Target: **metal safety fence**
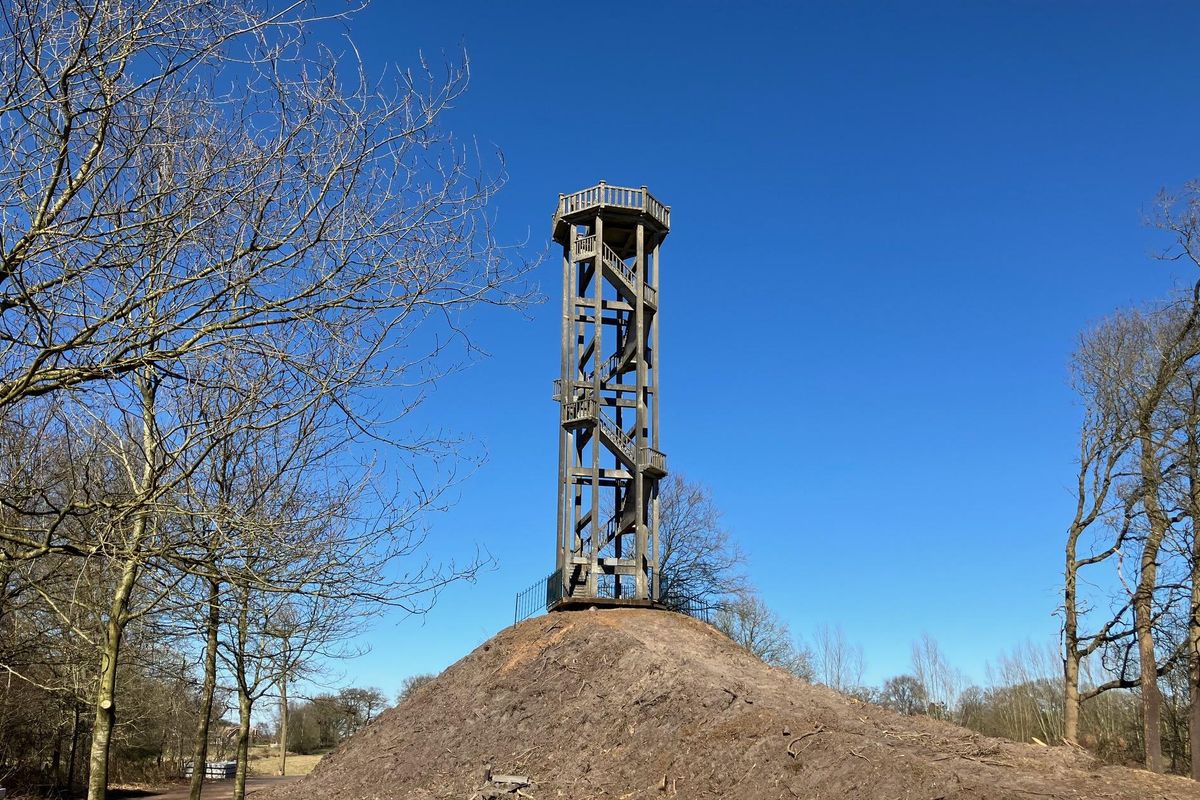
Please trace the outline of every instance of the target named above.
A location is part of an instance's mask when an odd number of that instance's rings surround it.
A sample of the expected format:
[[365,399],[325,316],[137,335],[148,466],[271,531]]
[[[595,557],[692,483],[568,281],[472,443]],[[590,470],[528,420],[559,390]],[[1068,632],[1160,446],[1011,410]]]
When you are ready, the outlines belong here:
[[[516,594],[514,606],[514,624],[544,612],[564,597],[561,570],[556,570],[545,578]],[[723,603],[704,597],[691,596],[671,591],[671,583],[663,575],[663,582],[665,587],[660,596],[659,605],[669,610],[688,615],[712,625],[718,625]],[[610,598],[617,596],[614,583],[610,582],[597,582],[597,596]],[[632,585],[622,587],[621,595],[628,596],[633,589]]]
[[725,604],[718,602],[712,602],[704,598],[686,597],[673,597],[669,595],[662,598],[660,602],[669,610],[684,614],[718,627],[720,614]]
[[562,584],[561,570],[556,570],[544,579],[539,581],[516,595],[514,613],[514,624],[528,618],[544,612],[561,598],[563,589]]

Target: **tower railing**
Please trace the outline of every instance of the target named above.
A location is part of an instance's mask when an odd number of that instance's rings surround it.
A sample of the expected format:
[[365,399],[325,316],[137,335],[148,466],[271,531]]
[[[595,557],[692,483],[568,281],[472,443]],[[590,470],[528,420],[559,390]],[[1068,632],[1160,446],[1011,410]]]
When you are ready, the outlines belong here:
[[596,235],[590,235],[579,237],[575,240],[575,249],[573,255],[574,260],[578,261],[587,258],[595,257]]
[[562,404],[562,420],[563,424],[591,421],[596,415],[598,406],[595,397],[585,397],[569,401]]
[[611,542],[618,534],[631,526],[635,520],[636,515],[631,509],[623,508],[613,513],[603,525],[604,538],[603,540],[604,544]]
[[631,464],[635,462],[634,455],[635,450],[633,439],[602,410],[597,416],[605,433],[624,453]]
[[605,264],[622,276],[628,283],[630,287],[636,287],[638,279],[634,270],[625,263],[609,245],[603,244],[603,256]]
[[[603,264],[625,281],[627,292],[636,293],[639,281],[636,270],[628,264],[607,244],[602,244]],[[576,261],[595,258],[597,245],[596,236],[592,234],[576,238],[572,258]],[[657,307],[657,290],[646,282],[643,287],[643,297],[646,302]]]
[[670,228],[670,208],[653,197],[645,187],[636,188],[613,186],[602,183],[596,186],[581,190],[572,194],[560,196],[559,204],[555,217],[555,223],[563,217],[595,207],[606,206],[642,211],[652,217],[665,227]]
[[[563,390],[563,382],[561,378],[553,379],[552,390],[552,395],[551,399],[554,401],[561,401],[564,399]],[[578,400],[584,397],[586,390],[584,386],[574,385],[574,395],[573,399]]]
[[666,474],[666,456],[663,452],[648,446],[644,446],[641,451],[641,457],[639,460],[639,466],[657,471]]
[[663,204],[647,192],[644,191],[644,198],[643,202],[645,211],[669,228],[670,218],[670,207]]
[[[636,354],[636,345],[633,339],[629,339],[626,344],[617,351],[609,356],[600,366],[600,383],[605,383],[617,373],[621,366]],[[594,370],[585,374],[582,382],[586,384],[593,381],[595,374]]]
[[[611,355],[601,364],[600,371],[600,379],[601,383],[607,382],[614,372],[620,365],[623,360],[625,355],[624,351],[620,351]],[[595,373],[593,371],[585,374],[583,383],[589,384],[593,381]]]

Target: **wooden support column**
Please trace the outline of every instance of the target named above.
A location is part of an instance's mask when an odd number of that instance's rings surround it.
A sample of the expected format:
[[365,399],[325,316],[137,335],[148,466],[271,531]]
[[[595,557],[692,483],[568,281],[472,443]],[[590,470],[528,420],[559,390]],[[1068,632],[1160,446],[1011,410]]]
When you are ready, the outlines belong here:
[[[613,514],[617,529],[613,543],[613,555],[618,563],[625,557],[624,534],[620,532],[620,525],[624,517],[624,509],[627,502],[630,487],[617,483],[613,489]],[[625,341],[630,335],[629,325],[631,321],[627,315],[617,311],[613,325],[614,330],[615,352],[623,352]],[[622,574],[618,571],[613,575],[614,599],[622,598],[625,594]],[[625,431],[625,417],[622,406],[615,406],[613,409],[617,430]],[[620,469],[623,465],[621,459],[616,453],[611,453],[613,469]],[[598,253],[598,263],[603,271],[603,260],[608,255],[602,244]],[[610,386],[617,382],[617,375],[610,374],[607,382]],[[615,391],[609,388],[605,390],[615,396]],[[608,512],[605,508],[605,518]]]
[[[593,262],[593,332],[595,344],[592,355],[592,395],[599,403],[601,380],[601,367],[603,359],[603,323],[602,310],[603,292],[602,255],[604,238],[603,233],[604,222],[601,214],[596,215],[594,227],[596,253]],[[592,474],[590,569],[588,589],[593,598],[597,590],[601,528],[600,491],[600,458],[601,444],[598,427],[592,437]],[[603,194],[603,182],[600,190]]]
[[[571,549],[570,529],[568,517],[569,487],[568,483],[569,467],[568,461],[572,435],[562,423],[561,411],[567,398],[572,396],[573,375],[569,372],[571,337],[573,327],[570,294],[563,290],[561,328],[560,401],[558,406],[559,454],[559,471],[557,485],[557,538],[556,567],[564,584],[570,578],[566,555]],[[563,244],[562,278],[564,287],[571,287],[572,259],[576,230],[572,225],[567,243]]]
[[[651,350],[653,378],[650,384],[652,416],[652,439],[651,446],[656,450],[660,449],[659,435],[660,371],[659,331],[662,299],[659,278],[659,251],[662,239],[662,235],[657,235],[653,246],[650,279],[656,291],[657,302],[656,309],[651,325]],[[651,588],[652,600],[660,600],[661,578],[659,536],[660,502],[659,481],[655,480],[651,502],[650,534],[652,541],[653,584]]]
[[634,329],[631,333],[636,337],[636,380],[637,392],[635,455],[639,468],[634,472],[633,484],[635,507],[635,570],[636,598],[643,600],[650,599],[650,588],[646,581],[647,552],[646,478],[640,456],[648,444],[646,435],[647,416],[645,387],[647,379],[644,289],[646,270],[644,225],[639,221],[636,232],[636,259],[635,263],[636,279],[636,299],[634,315]]
[[[585,271],[580,269],[578,262],[572,258],[570,292],[572,311],[573,339],[568,368],[570,369],[572,386],[576,385],[580,376],[579,359],[579,352],[585,340],[586,334],[585,324],[580,321],[580,310],[578,298],[584,293]],[[568,567],[573,575],[576,567],[574,559],[584,553],[584,533],[579,530],[579,525],[582,518],[583,488],[579,482],[571,480],[572,510]],[[582,452],[583,446],[579,430],[574,428],[571,439],[572,451],[572,475],[582,467]]]

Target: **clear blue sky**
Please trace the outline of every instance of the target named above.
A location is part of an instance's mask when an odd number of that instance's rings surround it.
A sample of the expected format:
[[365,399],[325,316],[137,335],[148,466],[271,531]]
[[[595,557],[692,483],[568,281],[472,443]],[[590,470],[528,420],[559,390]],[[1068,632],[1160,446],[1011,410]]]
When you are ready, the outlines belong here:
[[[1157,190],[1200,176],[1197,31],[1200,8],[1191,3],[615,3],[597,6],[524,2],[377,2],[351,26],[358,47],[372,69],[466,48],[472,61],[473,87],[446,121],[457,132],[503,148],[512,180],[493,205],[503,234],[542,250],[556,196],[597,182],[647,186],[674,209],[661,280],[663,439],[673,469],[710,485],[766,599],[801,634],[822,623],[839,624],[865,648],[870,683],[909,668],[909,642],[928,630],[959,668],[981,680],[985,661],[1024,639],[1052,642],[1078,414],[1065,369],[1080,329],[1120,306],[1152,300],[1194,275],[1149,257],[1164,241],[1141,221]],[[499,558],[499,569],[449,592],[425,622],[382,619],[368,638],[374,654],[343,666],[347,681],[394,690],[407,673],[440,670],[511,622],[513,594],[553,568],[556,410],[548,395],[558,368],[559,279],[553,255],[537,275],[550,302],[519,315],[485,312],[472,327],[491,358],[441,384],[418,420],[469,434],[487,446],[490,461],[464,486],[455,509],[431,520],[435,556],[463,555],[482,542]]]

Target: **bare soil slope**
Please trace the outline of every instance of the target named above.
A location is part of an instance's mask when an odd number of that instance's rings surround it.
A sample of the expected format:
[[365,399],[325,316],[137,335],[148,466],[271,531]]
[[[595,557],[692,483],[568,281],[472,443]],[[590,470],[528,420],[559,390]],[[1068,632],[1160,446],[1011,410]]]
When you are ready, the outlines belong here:
[[1187,780],[1101,765],[1084,753],[1063,747],[1046,748],[987,738],[931,719],[906,717],[806,684],[782,670],[766,666],[706,624],[681,615],[651,610],[595,610],[545,615],[504,630],[324,759],[306,779],[259,794],[261,800],[434,800],[462,800],[499,791],[494,784],[484,788],[485,763],[499,773],[526,775],[535,785],[520,789],[527,798],[611,798],[864,799],[1039,798],[1200,799],[1200,790]]

